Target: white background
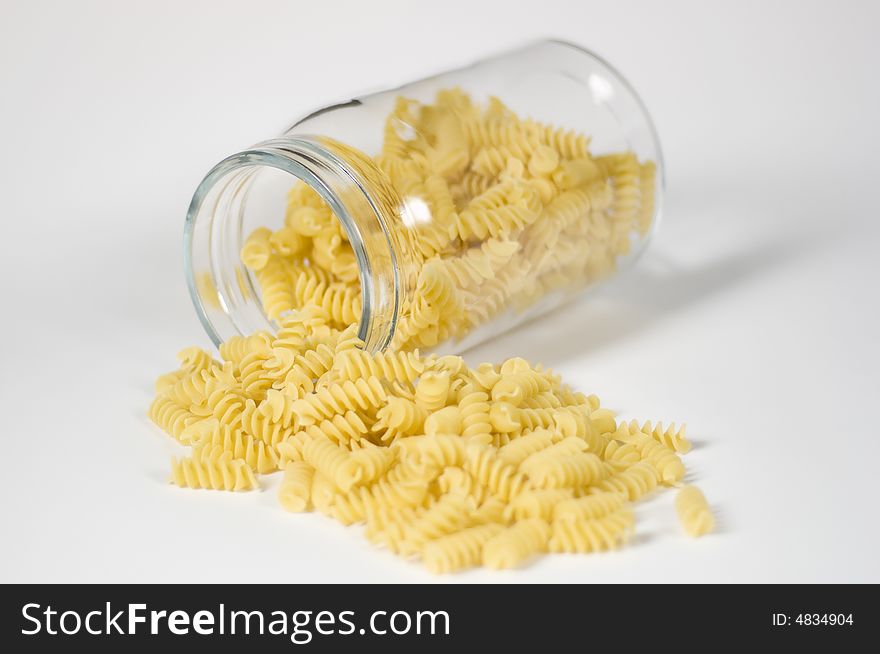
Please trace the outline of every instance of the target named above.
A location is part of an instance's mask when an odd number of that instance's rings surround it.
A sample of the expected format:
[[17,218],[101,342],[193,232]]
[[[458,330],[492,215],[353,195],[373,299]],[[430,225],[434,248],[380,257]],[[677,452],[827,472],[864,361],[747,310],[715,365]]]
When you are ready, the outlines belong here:
[[208,345],[184,287],[180,246],[184,213],[195,185],[216,160],[274,134],[311,108],[364,91],[394,85],[547,35],[583,44],[612,61],[640,91],[658,126],[669,167],[665,222],[650,251],[637,267],[592,297],[468,354],[470,362],[519,354],[552,366],[583,391],[594,392],[624,416],[686,421],[698,446],[685,461],[719,514],[719,533],[694,542],[679,533],[669,492],[638,508],[638,537],[630,548],[609,555],[546,557],[520,572],[459,574],[454,581],[880,581],[878,384],[880,317],[878,306],[880,171],[878,4],[870,2],[497,2],[2,2],[0,17],[0,417],[3,467],[0,479],[0,581],[429,581],[421,567],[370,547],[359,534],[318,515],[289,515],[278,508],[273,490],[241,495],[180,490],[167,485],[168,461],[176,446],[145,419],[154,377],[175,365],[175,353],[187,344]]

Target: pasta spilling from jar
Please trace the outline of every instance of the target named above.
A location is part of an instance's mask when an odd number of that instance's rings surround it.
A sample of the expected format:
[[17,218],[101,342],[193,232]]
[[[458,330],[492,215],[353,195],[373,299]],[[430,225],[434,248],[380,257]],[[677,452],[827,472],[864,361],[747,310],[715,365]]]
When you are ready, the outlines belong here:
[[[686,471],[681,458],[691,447],[683,426],[620,421],[593,396],[574,390],[551,371],[520,358],[469,367],[461,357],[420,353],[446,339],[460,338],[505,310],[522,310],[550,291],[591,282],[613,270],[616,258],[629,252],[630,235],[647,233],[653,214],[654,166],[627,153],[591,156],[587,137],[519,118],[497,99],[481,110],[460,90],[442,91],[433,106],[400,99],[386,125],[382,152],[373,161],[337,143],[336,148],[363,172],[381,175],[404,206],[420,198],[430,210],[430,219],[400,226],[416,257],[416,285],[388,351],[371,354],[357,335],[361,304],[358,266],[344,230],[317,193],[302,184],[292,189],[283,228],[258,228],[246,240],[240,257],[259,285],[265,313],[278,323],[277,331],[232,337],[219,347],[219,360],[197,347],[180,352],[180,368],[159,378],[149,417],[190,452],[172,463],[172,482],[180,487],[235,491],[260,489],[262,475],[280,474],[279,504],[290,512],[318,511],[346,525],[361,524],[368,540],[441,574],[471,567],[511,568],[546,552],[591,553],[621,547],[634,533],[633,503],[665,487],[681,486]],[[712,513],[700,491],[688,486],[676,504],[685,530],[696,537],[713,529]]]
[[[261,476],[280,472],[279,503],[289,512],[316,510],[346,525],[363,524],[368,540],[405,557],[421,559],[430,570],[441,573],[482,565],[492,568],[515,567],[544,552],[600,552],[626,544],[634,529],[633,503],[665,487],[680,486],[686,470],[680,456],[691,448],[683,426],[620,421],[593,396],[573,390],[551,371],[518,358],[471,368],[458,356],[421,355],[418,350],[371,354],[363,350],[353,325],[338,330],[332,317],[316,307],[283,315],[279,332],[232,338],[220,347],[220,361],[196,347],[182,351],[180,368],[159,378],[150,417],[189,451],[188,457],[172,462],[172,482],[182,487],[238,491],[259,489]],[[692,486],[682,490],[677,505],[685,531],[696,536],[712,530],[712,515],[703,495]]]
[[[414,289],[404,301],[393,344],[395,349],[427,348],[449,340],[456,341],[508,311],[521,313],[553,292],[571,293],[614,272],[618,258],[631,253],[634,241],[648,234],[654,214],[655,164],[628,152],[592,155],[588,137],[528,119],[522,119],[495,97],[482,109],[463,91],[452,89],[439,92],[433,105],[400,97],[386,123],[381,153],[373,159],[346,145],[325,138],[325,145],[359,174],[387,190],[388,222],[407,246]],[[301,183],[291,190],[283,227],[277,230],[258,228],[247,239],[241,259],[256,279],[268,317],[275,319],[290,310],[314,305],[323,308],[338,329],[360,318],[361,304],[358,266],[347,235],[329,207],[311,187]]]

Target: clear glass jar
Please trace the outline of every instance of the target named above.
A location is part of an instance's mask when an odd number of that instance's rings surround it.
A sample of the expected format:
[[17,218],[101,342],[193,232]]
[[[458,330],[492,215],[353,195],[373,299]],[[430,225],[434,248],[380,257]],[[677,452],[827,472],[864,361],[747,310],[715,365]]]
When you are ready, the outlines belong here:
[[452,71],[321,109],[298,121],[284,134],[224,159],[209,172],[193,195],[184,230],[187,281],[199,316],[214,343],[261,330],[277,331],[282,316],[304,303],[319,304],[339,322],[357,322],[368,351],[417,346],[448,352],[461,351],[555,307],[632,262],[643,249],[659,221],[663,184],[663,162],[658,138],[644,105],[624,78],[598,56],[565,42],[544,41]]

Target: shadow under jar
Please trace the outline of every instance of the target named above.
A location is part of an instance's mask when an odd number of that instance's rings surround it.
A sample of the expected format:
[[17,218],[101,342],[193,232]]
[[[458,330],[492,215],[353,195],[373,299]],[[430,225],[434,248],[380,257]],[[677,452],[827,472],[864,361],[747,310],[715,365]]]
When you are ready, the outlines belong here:
[[659,222],[663,177],[662,157],[657,136],[642,102],[621,75],[594,54],[565,42],[544,41],[456,70],[315,111],[279,136],[224,159],[210,171],[196,190],[185,223],[185,254],[188,285],[203,325],[217,346],[231,336],[276,330],[291,313],[311,307],[339,330],[355,322],[368,351],[419,347],[445,353],[461,351],[554,308],[635,260]]

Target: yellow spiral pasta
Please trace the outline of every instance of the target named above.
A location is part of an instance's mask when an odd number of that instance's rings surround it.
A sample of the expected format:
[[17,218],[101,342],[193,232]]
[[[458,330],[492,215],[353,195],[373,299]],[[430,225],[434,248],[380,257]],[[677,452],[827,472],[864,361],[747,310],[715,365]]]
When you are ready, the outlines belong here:
[[531,483],[540,488],[583,487],[594,483],[605,476],[607,472],[600,458],[593,454],[584,452],[566,453],[552,453],[538,452],[525,460],[520,466],[520,470],[526,474]]
[[[620,421],[596,397],[571,389],[552,371],[518,357],[471,367],[459,356],[423,355],[417,350],[464,337],[505,312],[524,311],[551,292],[565,292],[608,275],[653,221],[656,166],[628,152],[591,154],[587,136],[519,116],[496,97],[479,104],[460,89],[446,89],[431,104],[398,98],[384,128],[376,159],[326,138],[324,145],[374,188],[377,209],[391,220],[392,237],[406,245],[405,288],[390,348],[381,354],[367,353],[358,333],[362,299],[358,261],[345,230],[318,192],[302,182],[291,188],[281,227],[256,229],[243,241],[239,290],[248,296],[253,286],[277,331],[232,337],[220,346],[220,361],[200,347],[181,351],[179,369],[161,376],[148,415],[190,453],[172,463],[172,480],[182,486],[228,490],[257,488],[257,476],[280,471],[279,503],[290,512],[318,511],[346,525],[364,524],[367,540],[404,556],[418,558],[433,572],[450,572],[477,565],[493,568],[516,567],[542,551],[593,552],[623,545],[633,528],[632,503],[661,485],[679,485],[685,472],[680,456],[691,448],[682,426]],[[711,512],[698,490],[684,489],[675,502],[685,528],[700,533],[711,528]]]
[[706,534],[714,530],[715,522],[711,509],[705,497],[700,489],[694,486],[685,486],[676,494],[675,506],[681,525],[687,534],[692,537],[698,537]]
[[164,391],[168,398],[176,402],[182,406],[201,405],[206,400],[208,380],[210,379],[209,371],[205,369],[200,369],[188,374],[185,374],[167,387]]
[[549,145],[542,144],[535,147],[528,161],[528,171],[532,176],[537,178],[550,175],[556,170],[560,163],[560,155],[558,151]]
[[470,382],[464,384],[459,396],[458,406],[462,428],[461,435],[467,438],[477,438],[490,435],[492,428],[489,416],[489,396],[485,393],[476,389]]
[[665,429],[660,421],[653,425],[650,421],[645,421],[640,428],[638,421],[634,420],[629,423],[629,430],[632,432],[641,431],[641,433],[650,435],[661,444],[678,453],[684,454],[690,451],[692,445],[686,436],[686,425],[682,424],[678,429],[674,423],[670,423]]
[[504,373],[492,389],[492,400],[497,401],[505,401],[517,406],[526,400],[548,390],[550,386],[548,381],[541,375],[531,370]]
[[539,518],[525,518],[493,536],[483,544],[482,561],[486,567],[494,569],[511,568],[519,565],[530,557],[546,550],[547,543],[551,534],[551,528],[545,521]]
[[602,171],[600,167],[592,158],[586,157],[562,162],[558,170],[552,175],[553,182],[561,189],[567,190],[579,187],[598,179],[602,175]]
[[371,503],[365,510],[365,537],[372,543],[388,547],[397,553],[404,547],[405,534],[403,529],[425,512],[423,508],[403,507],[390,506],[381,504]]
[[483,545],[490,539],[502,531],[504,527],[499,524],[487,524],[478,526],[470,527],[428,542],[424,546],[421,553],[424,563],[429,571],[437,574],[452,572],[477,565],[481,562]]
[[477,502],[481,504],[489,497],[490,493],[487,487],[480,482],[470,471],[460,467],[446,467],[437,478],[436,483],[438,488],[442,494],[448,494],[463,495],[471,497]]
[[350,468],[346,468],[346,464],[350,455],[346,450],[337,446],[325,436],[320,435],[310,439],[304,446],[302,453],[305,461],[337,486],[341,491],[347,491],[357,481],[351,473]]
[[268,261],[263,267],[256,271],[256,275],[262,294],[261,300],[266,311],[270,318],[277,319],[285,312],[295,308],[294,292],[291,288],[287,270],[283,262],[273,256]]
[[424,426],[425,433],[430,436],[435,436],[441,434],[461,434],[463,429],[463,424],[461,412],[458,406],[447,406],[432,413],[425,419]]
[[240,415],[240,424],[243,431],[269,446],[274,447],[294,433],[293,427],[285,427],[282,423],[273,421],[270,415],[260,410],[253,399],[247,399]]
[[508,501],[515,497],[520,493],[529,488],[529,480],[514,467],[506,463],[498,457],[493,448],[474,443],[468,446],[466,452],[466,460],[463,468],[472,474],[479,483],[487,488],[490,493],[503,500]]
[[500,372],[494,364],[487,362],[479,364],[476,368],[469,370],[468,375],[469,379],[474,383],[477,388],[489,393],[501,376]]
[[302,512],[308,510],[311,502],[311,492],[315,471],[313,467],[304,462],[290,462],[284,469],[284,474],[279,489],[279,504],[286,510],[292,512]]
[[[446,102],[450,89],[439,90],[433,104],[398,97],[381,134],[384,143],[374,159],[346,145],[324,137],[325,145],[374,186],[382,209],[390,215],[407,215],[400,238],[409,245],[416,262],[417,290],[402,306],[393,345],[396,350],[433,346],[444,340],[461,337],[507,308],[523,310],[555,288],[579,286],[597,280],[615,268],[617,257],[630,253],[632,239],[646,235],[654,217],[657,166],[626,151],[593,156],[586,135],[521,117],[493,97],[482,106],[471,98]],[[283,227],[273,232],[263,226],[249,235],[241,252],[242,260],[259,286],[266,313],[277,321],[293,311],[316,306],[326,312],[329,324],[340,330],[360,317],[359,265],[344,230],[322,198],[305,184],[298,184],[291,190]]]
[[566,520],[571,521],[602,518],[623,508],[626,499],[622,494],[613,492],[605,492],[573,499],[566,499],[559,502],[553,507],[552,516],[553,520]]
[[438,260],[432,260],[425,263],[420,272],[416,292],[419,297],[431,307],[444,315],[445,320],[452,316],[457,316],[463,312],[462,298],[457,292],[456,285],[446,267]]
[[269,228],[261,227],[253,231],[245,241],[240,254],[240,258],[245,265],[252,270],[257,271],[262,270],[268,263],[272,255],[272,245],[270,241],[273,233]]
[[428,411],[435,411],[446,407],[450,386],[450,378],[448,373],[440,371],[429,371],[420,377],[415,390],[415,399],[417,404],[424,409]]
[[349,411],[359,411],[374,410],[381,406],[388,397],[384,387],[377,378],[362,378],[354,381],[345,381],[340,384],[318,390],[294,402],[294,411],[299,418],[300,424],[310,424],[335,415],[343,414]]
[[331,515],[344,524],[351,524],[365,520],[369,507],[383,504],[399,508],[419,506],[424,500],[427,494],[426,486],[422,481],[405,479],[397,481],[392,481],[385,479],[381,479],[371,486],[357,486],[345,493],[335,495],[331,503]]
[[353,349],[338,354],[334,365],[339,374],[339,380],[355,380],[365,377],[374,377],[385,380],[411,383],[419,377],[425,370],[425,365],[417,351],[411,352],[388,352],[376,354],[371,354],[359,349]]
[[331,480],[317,470],[314,472],[310,498],[315,509],[324,514],[330,516],[335,498],[339,495],[340,491]]
[[[178,485],[229,490],[256,488],[256,475],[284,471],[278,499],[290,511],[318,510],[347,525],[365,522],[367,539],[401,555],[419,557],[434,570],[452,570],[480,564],[490,567],[511,567],[544,550],[590,552],[622,545],[632,528],[631,504],[661,483],[677,483],[684,471],[673,445],[681,430],[652,423],[619,422],[596,398],[570,389],[551,371],[518,358],[471,368],[458,356],[375,357],[362,352],[355,329],[332,327],[321,309],[311,308],[286,315],[280,334],[241,339],[225,350],[231,360],[222,365],[197,347],[181,353],[182,368],[164,376],[150,413],[154,420],[193,452],[190,457],[173,463],[173,479]],[[706,507],[688,510],[700,532],[712,523]]]
[[540,197],[537,190],[526,184],[518,184],[506,183],[493,187],[475,198],[459,213],[455,226],[457,235],[464,241],[472,239],[502,238],[523,228],[537,220],[540,215]]
[[662,445],[649,436],[640,432],[629,434],[627,441],[633,444],[638,449],[642,459],[651,463],[657,471],[661,481],[668,485],[674,485],[683,478],[685,471],[683,463],[679,457],[668,448]]
[[388,398],[387,403],[377,411],[377,420],[371,429],[375,432],[385,432],[381,437],[381,441],[393,442],[398,435],[403,434],[409,435],[422,432],[428,413],[420,404],[405,398],[392,396]]
[[342,491],[348,490],[351,486],[369,484],[380,478],[383,474],[389,470],[395,461],[396,455],[394,450],[387,448],[369,445],[352,452],[348,454],[344,462],[338,470],[335,479],[337,484]]
[[203,461],[217,460],[226,455],[230,458],[242,460],[253,470],[261,474],[267,474],[279,469],[279,455],[277,449],[261,441],[256,440],[253,436],[239,432],[228,442],[213,444],[208,440],[193,449],[193,457]]
[[610,440],[605,448],[603,458],[607,462],[617,469],[625,469],[641,460],[641,454],[639,450],[635,445],[614,440]]
[[539,518],[548,522],[553,518],[556,507],[573,497],[573,491],[569,488],[554,488],[552,489],[535,489],[522,492],[507,504],[504,510],[506,518],[517,521],[529,518]]
[[178,486],[185,488],[218,490],[239,491],[251,490],[259,486],[251,468],[241,459],[225,459],[203,462],[189,458],[181,459],[173,458],[171,466],[171,481]]
[[[331,369],[335,362],[335,349],[324,343],[318,343],[314,349],[305,351],[301,354],[296,354],[293,359],[293,365],[299,368],[311,381],[319,378]],[[287,375],[290,372],[288,368]]]
[[658,483],[658,474],[656,469],[649,461],[641,461],[623,471],[612,475],[601,481],[592,488],[592,492],[616,492],[626,497],[631,501],[635,501],[654,490]]
[[521,149],[514,150],[505,146],[496,147],[494,146],[488,146],[480,149],[473,158],[471,168],[475,173],[488,178],[493,178],[498,176],[507,168],[511,161],[520,161],[524,153]]
[[476,509],[471,515],[472,521],[474,525],[478,525],[496,523],[498,524],[509,525],[512,521],[506,511],[506,504],[501,500],[496,497],[490,496],[486,496]]
[[459,531],[469,526],[472,522],[472,515],[476,508],[474,500],[468,496],[452,494],[443,496],[422,514],[405,526],[403,531],[405,542],[402,549],[413,554],[418,553],[427,542]]
[[536,429],[536,430],[523,435],[498,449],[498,455],[501,459],[512,465],[518,466],[530,456],[562,440],[561,436],[558,432],[547,429]]
[[590,412],[589,416],[591,425],[593,426],[594,430],[601,434],[604,433],[611,433],[615,432],[617,428],[617,424],[614,413],[609,410],[600,408]]
[[465,460],[466,441],[462,437],[452,434],[437,434],[412,437],[402,441],[406,447],[406,451],[420,463],[429,466],[435,466],[441,468],[462,466]]
[[321,436],[326,437],[340,447],[351,448],[351,443],[359,441],[368,434],[368,428],[361,417],[353,411],[348,411],[343,414],[337,414],[319,423],[305,426],[304,431],[309,437],[314,438]]
[[548,542],[548,548],[551,552],[588,553],[615,549],[627,541],[635,522],[631,510],[623,509],[600,518],[585,520],[555,520],[552,525],[552,532]]
[[276,447],[279,457],[278,467],[283,470],[289,462],[304,461],[303,451],[305,444],[312,438],[304,432],[297,432],[286,440],[279,443]]
[[148,413],[151,420],[162,429],[180,441],[187,427],[198,421],[199,417],[191,413],[188,407],[183,406],[166,396],[159,396],[152,403]]

